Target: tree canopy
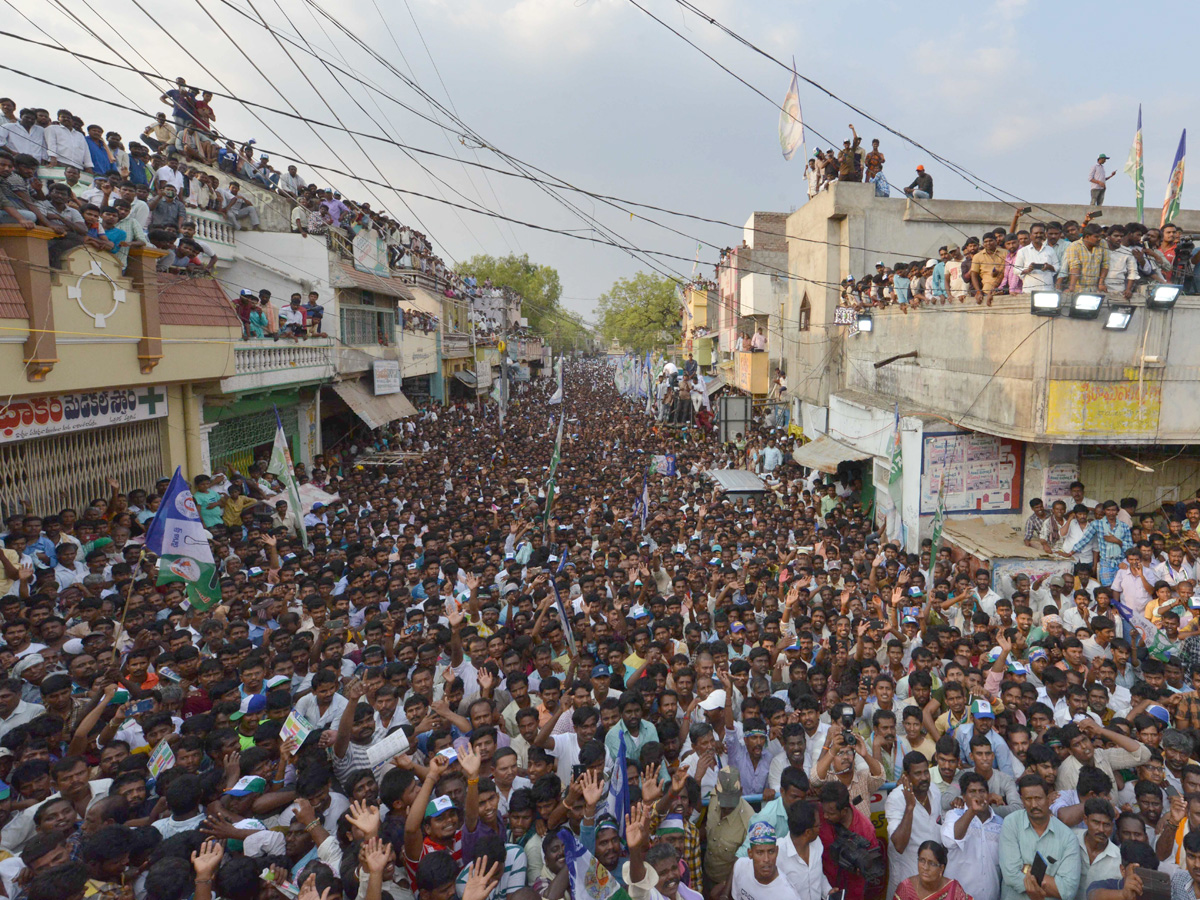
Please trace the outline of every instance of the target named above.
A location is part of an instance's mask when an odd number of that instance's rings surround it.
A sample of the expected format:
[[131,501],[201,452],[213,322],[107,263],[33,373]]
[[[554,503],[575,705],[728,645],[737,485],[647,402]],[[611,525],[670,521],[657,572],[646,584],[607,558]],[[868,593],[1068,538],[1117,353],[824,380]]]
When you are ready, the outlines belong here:
[[617,340],[622,346],[638,351],[648,350],[663,343],[661,333],[665,331],[672,335],[672,340],[677,338],[681,323],[681,305],[675,281],[656,274],[639,272],[630,278],[619,278],[598,301],[598,312],[601,330],[606,341]]

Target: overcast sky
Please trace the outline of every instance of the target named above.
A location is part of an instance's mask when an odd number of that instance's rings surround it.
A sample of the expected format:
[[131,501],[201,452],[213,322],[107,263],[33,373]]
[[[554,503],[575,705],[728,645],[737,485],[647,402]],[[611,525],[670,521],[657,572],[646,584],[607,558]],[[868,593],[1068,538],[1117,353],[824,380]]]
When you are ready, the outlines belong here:
[[[740,242],[740,226],[753,210],[791,211],[805,199],[802,158],[784,162],[777,139],[779,111],[625,0],[314,0],[402,74],[413,79],[497,150],[581,188],[739,224],[737,230],[647,213],[686,234],[676,234],[578,194],[561,193],[633,246],[683,256],[658,261],[664,269],[690,276],[698,238],[723,246]],[[1193,3],[1169,2],[1156,14],[1155,58],[1169,65],[1130,68],[1109,53],[1136,25],[1127,4],[1093,2],[1084,16],[1070,4],[889,2],[849,5],[773,0],[694,0],[697,6],[759,46],[883,122],[1004,189],[1038,203],[1086,201],[1090,166],[1101,151],[1119,171],[1130,149],[1139,102],[1143,104],[1148,221],[1162,202],[1168,166],[1197,103],[1190,79],[1170,75],[1192,48],[1200,14]],[[326,100],[348,128],[502,168],[509,164],[490,149],[468,150],[458,135],[418,117],[448,122],[395,73],[317,14],[307,0],[186,0],[142,5],[213,73],[209,76],[130,2],[64,1],[111,46],[111,50],[50,3],[13,0],[34,24],[9,15],[4,30],[68,45],[69,49],[203,85],[273,107],[293,106],[306,117],[335,124]],[[260,112],[266,126],[234,100],[216,99],[217,127],[240,141],[254,136],[282,170],[289,143],[309,163],[348,169],[359,176],[572,233],[595,236],[590,226],[527,180],[465,168],[455,161],[416,156],[445,184],[437,183],[393,145],[349,136],[317,126],[316,131],[277,114]],[[333,185],[428,232],[448,263],[478,253],[524,252],[560,271],[567,306],[586,315],[614,279],[648,267],[620,250],[503,223],[426,199],[397,195],[301,165],[304,177]],[[939,198],[990,199],[919,150],[802,83],[808,150],[840,143],[852,121],[865,141],[880,137],[892,183],[908,184],[916,163],[930,168]],[[144,78],[3,38],[3,64],[106,100],[156,111],[157,91]],[[670,0],[637,1],[780,103],[790,75]],[[2,90],[23,106],[68,107],[85,119],[134,137],[145,119],[4,71]],[[324,59],[350,69],[378,91],[330,73],[319,61],[286,43],[303,75],[257,21],[255,10],[283,35],[308,41]],[[1133,204],[1133,182],[1121,173],[1109,183],[1108,204]],[[275,86],[259,75],[204,11],[226,28]],[[717,252],[707,246],[700,256],[709,273]],[[1198,189],[1187,184],[1184,206]]]

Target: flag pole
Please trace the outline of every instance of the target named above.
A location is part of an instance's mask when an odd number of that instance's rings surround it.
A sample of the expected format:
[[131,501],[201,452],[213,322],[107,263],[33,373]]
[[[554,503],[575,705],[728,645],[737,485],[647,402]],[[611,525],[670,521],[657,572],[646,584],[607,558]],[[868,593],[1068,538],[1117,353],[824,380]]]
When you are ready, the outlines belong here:
[[[134,579],[131,578],[129,586],[126,592],[123,609],[119,624],[114,637],[114,647],[116,647],[120,638],[125,632],[125,624],[129,608],[128,604],[131,597],[134,584]],[[146,553],[146,547],[143,545],[139,554],[137,565],[138,568],[144,561]]]

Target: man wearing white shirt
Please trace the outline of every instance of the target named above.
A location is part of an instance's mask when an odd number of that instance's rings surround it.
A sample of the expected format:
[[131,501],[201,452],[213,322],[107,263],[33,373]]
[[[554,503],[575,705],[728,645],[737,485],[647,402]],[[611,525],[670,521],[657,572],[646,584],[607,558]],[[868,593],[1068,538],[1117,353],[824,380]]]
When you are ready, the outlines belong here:
[[56,549],[58,564],[54,569],[56,581],[60,591],[79,583],[90,573],[85,564],[77,559],[78,548],[63,542]]
[[1030,232],[1031,243],[1019,249],[1014,260],[1014,267],[1022,279],[1023,288],[1025,293],[1042,290],[1053,290],[1055,273],[1058,266],[1058,255],[1045,243],[1046,229],[1042,223],[1031,225]]
[[184,174],[179,170],[179,162],[178,157],[173,156],[168,159],[168,162],[156,171],[156,182],[162,184],[168,184],[175,187],[180,197],[182,197],[185,184]]
[[45,708],[41,705],[29,703],[21,699],[22,685],[20,679],[8,679],[0,683],[0,738],[17,727],[27,723],[45,713]]
[[988,804],[988,784],[977,772],[966,772],[958,779],[964,806],[946,812],[941,830],[941,843],[946,847],[948,858],[945,873],[946,877],[955,879],[974,900],[999,900],[1001,881],[999,866],[1000,833],[1003,821]]
[[46,153],[50,167],[72,166],[83,172],[93,172],[90,152],[83,132],[76,129],[73,116],[70,111],[64,109],[58,111],[58,121],[45,129]]
[[32,109],[23,109],[17,122],[4,123],[0,128],[0,144],[14,154],[27,154],[34,157],[41,164],[47,157],[46,141],[44,128],[36,123],[36,111]]
[[1160,580],[1165,581],[1173,587],[1186,580],[1191,581],[1195,579],[1195,573],[1192,567],[1185,561],[1182,548],[1174,546],[1167,550],[1166,559],[1157,565],[1153,571],[1153,580]]
[[885,802],[889,880],[887,896],[894,896],[898,883],[917,874],[918,847],[927,840],[939,841],[941,830],[941,792],[932,784],[928,758],[919,752],[911,750],[903,759],[904,774],[896,788],[890,792]]
[[819,837],[820,824],[813,804],[802,801],[792,804],[787,813],[788,835],[777,838],[777,866],[779,875],[794,891],[793,897],[797,900],[820,900],[829,895],[832,890],[823,872],[823,844]]

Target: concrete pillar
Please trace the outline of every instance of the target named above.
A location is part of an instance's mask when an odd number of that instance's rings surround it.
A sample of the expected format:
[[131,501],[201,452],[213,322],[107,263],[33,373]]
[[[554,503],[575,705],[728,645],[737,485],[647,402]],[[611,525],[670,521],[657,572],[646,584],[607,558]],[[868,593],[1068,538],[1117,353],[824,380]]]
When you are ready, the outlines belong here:
[[23,225],[2,225],[0,229],[0,250],[17,263],[12,266],[14,276],[24,299],[28,313],[29,334],[25,342],[24,355],[27,381],[42,383],[58,361],[51,291],[53,277],[49,264],[49,241],[58,236],[54,231],[42,227],[27,228]]

